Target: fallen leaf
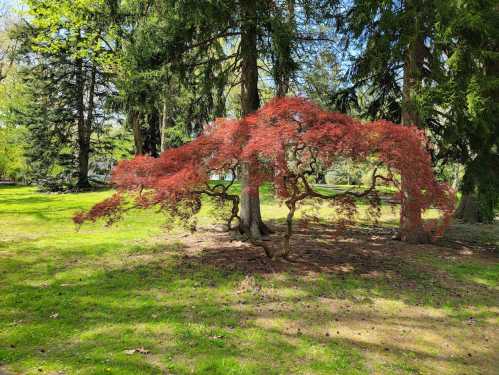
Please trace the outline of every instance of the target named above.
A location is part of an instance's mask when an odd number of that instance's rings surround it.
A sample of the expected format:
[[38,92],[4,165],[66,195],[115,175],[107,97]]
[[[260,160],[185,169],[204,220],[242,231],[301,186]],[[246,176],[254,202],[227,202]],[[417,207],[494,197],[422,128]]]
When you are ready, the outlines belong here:
[[146,355],[146,354],[150,354],[150,351],[142,347],[139,347],[139,348],[124,350],[124,353],[128,355],[132,355],[136,353]]

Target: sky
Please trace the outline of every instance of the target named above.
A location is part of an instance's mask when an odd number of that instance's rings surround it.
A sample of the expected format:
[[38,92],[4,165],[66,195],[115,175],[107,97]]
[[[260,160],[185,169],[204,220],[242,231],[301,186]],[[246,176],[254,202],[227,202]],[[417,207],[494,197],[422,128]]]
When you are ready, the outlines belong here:
[[22,0],[0,0],[0,10],[3,14],[3,10],[12,11],[17,8],[20,8],[20,1]]
[[15,6],[19,4],[19,0],[0,0],[0,5],[6,5],[10,7],[11,6]]
[[14,15],[16,11],[17,10],[21,9],[21,0],[0,0],[0,30],[4,30],[5,25],[9,24],[9,20],[12,20]]

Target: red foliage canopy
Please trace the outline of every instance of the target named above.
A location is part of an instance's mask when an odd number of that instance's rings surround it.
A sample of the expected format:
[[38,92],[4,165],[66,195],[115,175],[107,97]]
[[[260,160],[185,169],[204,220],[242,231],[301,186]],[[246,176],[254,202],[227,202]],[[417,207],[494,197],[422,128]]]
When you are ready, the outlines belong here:
[[[379,203],[376,186],[379,181],[392,184],[400,190],[402,224],[410,222],[410,226],[404,226],[406,231],[422,225],[421,212],[433,207],[443,212],[440,220],[425,224],[425,229],[435,237],[441,235],[448,224],[454,207],[454,194],[447,185],[437,182],[432,170],[430,157],[425,148],[427,141],[423,132],[414,127],[402,126],[384,120],[365,123],[343,114],[325,111],[306,99],[295,97],[291,98],[276,98],[254,113],[240,120],[218,119],[207,127],[202,135],[191,142],[178,148],[165,151],[159,158],[139,156],[132,160],[121,161],[114,170],[112,180],[119,191],[115,196],[93,207],[89,212],[77,214],[74,219],[76,224],[106,216],[111,222],[119,218],[127,204],[143,208],[158,205],[168,213],[183,217],[189,217],[199,211],[201,194],[205,194],[232,201],[233,207],[229,224],[238,217],[238,196],[229,193],[229,184],[209,185],[210,175],[230,173],[235,176],[241,163],[248,163],[254,171],[253,188],[264,182],[270,182],[274,185],[277,197],[285,202],[289,209],[287,241],[291,235],[291,223],[297,202],[310,198],[324,199],[332,202],[340,211],[352,216],[355,212],[355,197],[366,197],[374,209]],[[318,169],[325,170],[332,167],[339,157],[346,157],[358,162],[369,162],[374,165],[372,185],[363,191],[348,191],[331,196],[318,191],[308,182]],[[131,197],[132,201],[125,200],[125,194]],[[380,167],[385,171],[384,176],[379,173]]]

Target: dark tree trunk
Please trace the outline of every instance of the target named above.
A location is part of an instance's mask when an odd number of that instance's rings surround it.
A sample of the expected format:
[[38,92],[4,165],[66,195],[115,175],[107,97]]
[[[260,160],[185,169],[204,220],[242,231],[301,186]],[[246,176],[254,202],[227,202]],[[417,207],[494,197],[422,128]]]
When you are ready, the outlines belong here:
[[423,124],[415,100],[415,95],[421,84],[423,76],[422,72],[425,54],[424,38],[424,34],[421,29],[422,23],[419,11],[418,0],[407,0],[406,4],[407,12],[414,15],[413,33],[409,41],[405,52],[404,63],[402,102],[402,112],[401,117],[403,125],[414,125],[421,129]]
[[145,119],[145,133],[143,150],[145,154],[155,157],[159,156],[161,144],[161,136],[160,131],[161,123],[160,114],[158,110],[154,108],[150,113],[146,114]]
[[160,137],[161,141],[160,142],[160,150],[161,152],[165,151],[168,146],[167,144],[166,131],[168,127],[168,123],[167,104],[166,99],[165,99],[162,106],[161,116]]
[[286,0],[286,4],[287,10],[286,19],[288,35],[284,36],[281,36],[277,46],[275,66],[276,96],[283,97],[287,95],[290,87],[291,75],[293,70],[292,49],[292,45],[295,32],[295,0]]
[[494,222],[494,210],[497,202],[496,199],[488,200],[484,196],[484,194],[480,195],[480,189],[477,185],[477,182],[473,176],[477,172],[472,172],[473,167],[467,166],[461,186],[461,190],[462,196],[457,209],[454,214],[454,217],[461,220],[465,223],[471,224],[480,223],[485,223],[489,224]]
[[89,156],[90,148],[88,144],[81,144],[79,148],[78,163],[79,163],[78,178],[78,182],[77,184],[78,188],[86,188],[91,187],[88,178],[88,174]]
[[466,223],[473,224],[483,221],[482,216],[480,210],[480,205],[477,198],[474,194],[470,193],[463,193],[463,194],[458,207],[455,212],[454,217],[461,220]]
[[241,56],[242,60],[241,65],[242,70],[241,95],[241,105],[242,115],[244,116],[257,110],[260,106],[260,100],[258,90],[258,70],[257,61],[258,57],[257,44],[257,15],[256,2],[252,0],[241,0]]
[[[260,103],[258,88],[258,73],[257,60],[258,56],[257,45],[257,15],[256,2],[252,0],[241,0],[241,52],[242,64],[241,101],[242,117],[259,109]],[[240,230],[255,239],[259,239],[270,232],[263,222],[261,217],[259,193],[259,188],[251,184],[253,172],[250,165],[244,163],[241,167],[241,191]]]
[[[424,36],[420,29],[420,20],[413,1],[407,1],[407,7],[411,7],[415,14],[414,34],[408,45],[405,56],[403,82],[402,121],[402,125],[414,125],[421,129],[423,124],[418,110],[416,104],[415,95],[421,83],[425,49],[424,44]],[[399,238],[404,241],[411,243],[428,243],[430,240],[430,235],[424,231],[421,211],[415,213],[413,208],[414,203],[403,177],[402,182],[402,193],[404,196],[402,201]]]
[[141,127],[140,114],[137,110],[130,110],[128,114],[128,121],[129,125],[132,129],[134,141],[135,151],[135,155],[144,155],[144,143],[142,131]]
[[[77,184],[78,188],[87,188],[90,186],[88,178],[89,155],[90,151],[90,136],[91,130],[89,126],[91,126],[85,118],[85,103],[84,98],[85,92],[84,63],[82,59],[78,59],[76,63],[77,65],[76,79],[77,83],[77,101],[78,125],[77,129],[78,135],[78,182]],[[95,73],[93,70],[92,75],[94,82],[95,80]]]
[[149,155],[154,157],[158,157],[161,151],[161,144],[162,140],[161,131],[162,124],[161,113],[156,108],[153,111],[145,113],[134,110],[129,111],[127,120],[133,132],[135,151],[135,155]]

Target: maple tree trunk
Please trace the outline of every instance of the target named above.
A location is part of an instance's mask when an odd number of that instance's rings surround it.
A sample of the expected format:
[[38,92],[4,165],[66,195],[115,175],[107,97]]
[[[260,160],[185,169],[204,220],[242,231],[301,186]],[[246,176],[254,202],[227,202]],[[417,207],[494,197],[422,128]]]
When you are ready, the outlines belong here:
[[[241,103],[242,117],[259,109],[260,103],[258,88],[258,71],[257,60],[258,56],[257,47],[257,21],[256,2],[252,0],[241,0],[241,55],[242,61]],[[240,173],[241,181],[240,212],[240,230],[254,239],[260,239],[264,236],[271,232],[262,221],[260,207],[259,190],[258,186],[251,186],[253,172],[248,164],[242,163]]]
[[[403,125],[413,125],[421,128],[422,122],[416,106],[415,97],[416,91],[421,82],[422,76],[421,70],[423,66],[425,49],[424,44],[424,40],[420,32],[418,25],[419,19],[415,16],[415,33],[412,41],[410,41],[406,51],[404,66],[403,85],[402,111],[401,116]],[[414,203],[404,178],[403,177],[401,182],[403,198],[402,202],[399,234],[399,238],[405,242],[414,243],[427,243],[431,240],[429,234],[424,230],[421,211],[412,209]],[[410,1],[407,6],[413,5]]]
[[404,186],[404,178],[402,178],[402,193],[403,195],[401,205],[400,225],[399,234],[399,239],[405,242],[416,244],[421,244],[428,243],[432,240],[430,234],[424,230],[421,210],[418,208],[418,204],[412,197],[410,192]]
[[291,247],[290,243],[291,237],[293,233],[293,221],[294,215],[296,211],[296,202],[297,201],[293,200],[287,203],[287,204],[289,211],[286,220],[286,232],[284,236],[283,243],[283,251],[282,256],[284,257],[288,257],[291,251]]

